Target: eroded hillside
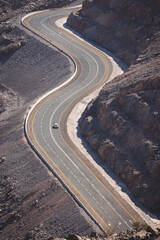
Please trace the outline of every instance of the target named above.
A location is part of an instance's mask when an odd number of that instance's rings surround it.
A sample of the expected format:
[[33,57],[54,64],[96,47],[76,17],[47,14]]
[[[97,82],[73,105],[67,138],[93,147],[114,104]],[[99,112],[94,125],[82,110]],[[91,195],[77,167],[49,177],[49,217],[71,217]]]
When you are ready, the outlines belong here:
[[160,13],[159,1],[157,0],[150,1],[150,0],[135,1],[131,0],[126,0],[122,1],[118,0],[85,0],[83,4],[83,8],[79,11],[71,14],[67,21],[67,24],[77,31],[83,34],[85,38],[95,42],[106,48],[117,55],[120,59],[129,64],[133,63],[134,61],[139,55],[152,41],[156,36],[157,31],[159,31],[159,11]]
[[160,50],[159,5],[158,1],[130,1],[109,0],[107,1],[85,0],[81,10],[70,15],[68,21],[68,25],[81,33],[84,37],[97,43],[105,47],[113,52],[130,66],[127,72],[122,75],[117,77],[111,82],[105,85],[96,99],[89,104],[81,118],[80,123],[81,134],[103,161],[125,182],[132,192],[141,203],[157,214],[160,214],[160,185],[156,183],[160,182],[160,84]]
[[24,120],[28,110],[38,97],[62,83],[72,75],[74,70],[74,66],[70,60],[48,44],[25,32],[20,23],[22,16],[21,14],[29,11],[47,7],[49,2],[62,3],[66,5],[67,1],[17,1],[3,1],[0,1],[1,32],[0,37],[0,239],[4,240],[8,239],[12,240],[23,239],[51,239],[57,237],[63,237],[72,232],[79,234],[89,234],[93,231],[99,231],[98,227],[93,223],[87,215],[77,204],[68,193],[62,185],[48,170],[31,149],[24,136]]

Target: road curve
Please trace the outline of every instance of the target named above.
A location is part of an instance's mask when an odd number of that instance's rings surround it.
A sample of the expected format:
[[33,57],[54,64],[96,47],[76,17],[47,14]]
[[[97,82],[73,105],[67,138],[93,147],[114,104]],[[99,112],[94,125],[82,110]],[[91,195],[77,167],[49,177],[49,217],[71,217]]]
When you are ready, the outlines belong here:
[[[58,28],[52,23],[59,18],[69,15],[72,10],[68,8],[59,10],[39,12],[23,19],[23,24],[29,29],[55,46],[61,51],[66,53],[74,60],[76,72],[71,80],[64,85],[48,94],[34,105],[29,113],[26,120],[25,129],[27,137],[34,150],[62,182],[75,199],[80,204],[105,232],[110,233],[130,229],[135,221],[135,219],[129,212],[96,176],[92,171],[74,151],[68,141],[66,130],[66,120],[73,106],[85,96],[102,84],[108,79],[112,71],[112,66],[109,60],[103,52],[80,40],[61,29]],[[55,122],[59,122],[59,129],[53,129],[52,127]]]

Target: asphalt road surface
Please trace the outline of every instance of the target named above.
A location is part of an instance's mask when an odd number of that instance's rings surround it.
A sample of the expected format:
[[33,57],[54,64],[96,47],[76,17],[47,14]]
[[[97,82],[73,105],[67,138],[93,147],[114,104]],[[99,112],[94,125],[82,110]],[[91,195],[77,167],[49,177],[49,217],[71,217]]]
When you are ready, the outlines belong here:
[[[94,174],[73,151],[64,140],[62,135],[63,114],[72,104],[75,100],[77,101],[103,81],[109,76],[112,70],[111,63],[103,60],[105,58],[103,53],[80,41],[54,26],[53,21],[68,15],[74,9],[61,9],[63,10],[51,11],[47,11],[33,15],[27,19],[25,24],[33,31],[47,39],[59,48],[71,55],[76,62],[77,66],[77,71],[75,76],[71,83],[54,92],[51,96],[39,103],[34,110],[34,113],[30,114],[30,118],[32,118],[29,123],[31,134],[30,140],[44,158],[48,158],[49,164],[53,165],[57,170],[70,189],[72,189],[74,193],[87,210],[106,232],[118,232],[132,228],[134,220],[127,210],[119,204],[118,200],[115,198]],[[59,123],[59,129],[53,129],[54,123]]]

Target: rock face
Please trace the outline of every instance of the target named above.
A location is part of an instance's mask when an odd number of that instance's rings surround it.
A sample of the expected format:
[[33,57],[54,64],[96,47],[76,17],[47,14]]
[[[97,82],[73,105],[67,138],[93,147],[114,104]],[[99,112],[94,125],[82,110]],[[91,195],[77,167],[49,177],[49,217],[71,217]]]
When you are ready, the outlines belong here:
[[[159,240],[160,234],[160,229],[155,229],[155,230],[148,226],[144,227],[140,227],[139,229],[134,229],[130,231],[129,230],[127,231],[122,232],[119,234],[113,234],[113,235],[109,237],[97,234],[96,232],[92,232],[90,235],[86,236],[81,236],[73,234],[69,234],[66,238],[63,238],[63,240],[102,240],[151,240],[156,239],[154,240]],[[41,236],[38,231],[31,231],[26,234],[25,240],[40,239],[51,239],[49,240],[55,239],[51,236],[47,236],[49,235],[45,232],[41,232]],[[57,240],[62,240],[62,238],[54,238]]]
[[67,23],[70,27],[83,34],[86,38],[95,42],[105,47],[117,55],[121,59],[127,63],[132,63],[142,50],[143,50],[151,43],[151,38],[157,30],[159,26],[159,16],[160,8],[158,0],[149,1],[143,0],[139,1],[127,0],[122,1],[120,0],[84,0],[83,6],[81,10],[70,15],[68,19]]
[[94,150],[101,158],[127,185],[135,196],[147,207],[160,215],[160,185],[156,183],[160,182],[160,77],[159,73],[160,65],[160,34],[158,24],[158,1],[140,1],[120,1],[116,0],[100,1],[84,1],[83,8],[78,12],[71,15],[68,20],[68,24],[88,38],[110,49],[129,64],[135,62],[130,67],[126,73],[117,77],[112,81],[104,86],[97,98],[88,105],[80,120],[80,130],[82,135]]
[[160,211],[160,187],[156,183],[160,181],[160,151],[159,147],[160,137],[160,116],[159,112],[160,106],[160,80],[158,76],[158,69],[160,66],[160,61],[158,60],[153,60],[152,65],[148,63],[136,65],[136,72],[135,70],[135,66],[130,68],[128,72],[118,77],[104,87],[100,93],[97,99],[90,104],[82,115],[80,123],[81,132],[85,139],[98,154],[105,163],[110,166],[113,171],[124,181],[139,200],[147,206],[157,211]]
[[60,1],[54,0],[41,0],[37,1],[31,0],[26,0],[22,1],[18,0],[11,1],[13,0],[8,0],[6,1],[0,1],[0,54],[13,52],[15,51],[25,44],[25,40],[23,36],[17,36],[12,34],[13,27],[12,22],[13,24],[13,18],[18,15],[23,13],[28,12],[44,9],[59,7],[61,7],[75,1],[76,0],[58,0]]

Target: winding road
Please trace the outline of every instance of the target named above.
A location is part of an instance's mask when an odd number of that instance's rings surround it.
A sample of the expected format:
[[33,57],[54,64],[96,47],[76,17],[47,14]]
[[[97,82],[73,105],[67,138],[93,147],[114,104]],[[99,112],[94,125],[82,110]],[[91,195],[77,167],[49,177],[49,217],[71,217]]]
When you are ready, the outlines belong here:
[[[69,143],[66,131],[66,121],[69,114],[74,105],[91,92],[106,81],[109,77],[112,71],[112,66],[106,55],[98,49],[86,43],[75,36],[70,34],[66,31],[57,27],[54,23],[57,19],[68,16],[73,9],[65,8],[60,10],[46,11],[36,13],[24,18],[23,23],[27,28],[55,46],[61,51],[66,53],[73,59],[75,66],[75,75],[64,85],[55,90],[37,102],[32,108],[27,117],[25,128],[28,140],[34,149],[41,158],[63,183],[74,198],[87,212],[105,232],[110,233],[130,229],[135,221],[135,220],[129,212],[108,189],[95,175],[92,171],[76,153]],[[59,129],[51,128],[55,122],[59,123]]]

